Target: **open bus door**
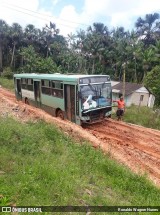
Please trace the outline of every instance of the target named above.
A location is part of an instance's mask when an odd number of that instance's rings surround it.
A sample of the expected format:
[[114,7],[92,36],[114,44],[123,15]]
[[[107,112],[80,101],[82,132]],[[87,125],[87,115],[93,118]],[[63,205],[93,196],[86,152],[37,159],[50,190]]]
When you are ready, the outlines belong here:
[[69,121],[76,122],[75,106],[76,105],[75,98],[75,94],[76,90],[75,89],[75,85],[64,84],[64,88],[65,102],[65,108],[66,116]]
[[21,85],[21,79],[15,79],[16,89],[16,96],[17,100],[22,100],[22,96]]
[[39,107],[41,102],[40,91],[41,93],[40,89],[41,91],[40,86],[40,81],[34,81],[34,93],[36,106]]

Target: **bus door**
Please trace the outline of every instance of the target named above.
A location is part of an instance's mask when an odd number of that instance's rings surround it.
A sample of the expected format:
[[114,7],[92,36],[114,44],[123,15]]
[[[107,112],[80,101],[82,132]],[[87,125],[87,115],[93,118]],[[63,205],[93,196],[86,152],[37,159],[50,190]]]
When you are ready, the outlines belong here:
[[21,79],[15,79],[16,81],[16,96],[18,100],[21,100],[22,98],[21,85]]
[[40,91],[41,93],[40,89],[41,91],[40,86],[40,81],[34,81],[34,91],[35,101],[37,106],[40,106],[41,99],[40,96]]
[[67,118],[69,121],[76,122],[75,107],[76,103],[75,105],[76,101],[75,103],[75,85],[64,84],[64,88],[65,100],[65,110]]

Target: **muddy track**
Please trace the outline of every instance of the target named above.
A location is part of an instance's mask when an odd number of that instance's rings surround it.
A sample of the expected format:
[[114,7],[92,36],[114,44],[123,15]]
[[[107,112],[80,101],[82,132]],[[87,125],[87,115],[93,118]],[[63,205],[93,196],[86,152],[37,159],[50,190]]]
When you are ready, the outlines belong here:
[[160,184],[160,131],[129,124],[122,122],[118,122],[114,120],[110,119],[111,120],[107,120],[100,124],[95,124],[90,126],[86,126],[85,129],[92,134],[102,141],[104,150],[110,146],[110,154],[114,156],[112,150],[119,152],[121,155],[120,159],[122,163],[126,164],[135,172],[140,173],[144,173],[148,174],[151,179],[157,184]]
[[[63,121],[57,118],[53,117],[41,110],[24,104],[24,103],[16,101],[14,93],[0,87],[0,112],[3,113],[6,111],[8,112],[19,120],[23,121],[34,119],[42,119],[50,123],[54,123],[68,135],[72,136],[76,139],[81,141],[81,143],[87,140],[93,145],[95,149],[101,148],[104,152],[108,154],[119,162],[129,167],[133,171],[139,174],[147,174],[149,178],[153,181],[155,185],[160,186],[160,131],[130,124],[122,122],[118,122],[112,119],[106,120],[102,123],[99,123],[88,126],[81,127],[72,123],[67,121]],[[19,110],[15,113],[12,108],[18,106]]]

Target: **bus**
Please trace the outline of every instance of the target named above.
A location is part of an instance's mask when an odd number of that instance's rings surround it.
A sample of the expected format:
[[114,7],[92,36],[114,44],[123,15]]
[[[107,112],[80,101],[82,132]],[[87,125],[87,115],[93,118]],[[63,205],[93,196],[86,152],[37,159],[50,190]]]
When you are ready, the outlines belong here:
[[96,122],[101,121],[105,118],[111,116],[112,104],[112,93],[110,77],[109,75],[97,75],[59,74],[60,73],[50,74],[23,73],[21,74],[14,74],[15,93],[17,100],[21,100],[27,104],[35,106],[44,110],[50,114],[54,116],[59,117],[62,119],[66,119],[79,125],[86,123],[91,124]]

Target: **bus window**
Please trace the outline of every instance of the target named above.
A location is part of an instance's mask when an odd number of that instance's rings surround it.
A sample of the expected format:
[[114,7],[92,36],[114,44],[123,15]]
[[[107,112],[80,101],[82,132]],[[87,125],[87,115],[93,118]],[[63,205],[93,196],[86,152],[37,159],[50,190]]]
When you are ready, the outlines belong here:
[[52,81],[52,96],[56,97],[63,98],[63,83],[59,81]]
[[31,91],[33,91],[33,79],[27,79],[27,89]]
[[111,104],[111,85],[106,83],[105,84],[101,84],[85,85],[81,86],[81,90],[82,104],[82,109],[88,109],[97,107],[101,107],[110,106]]
[[22,89],[27,89],[27,79],[23,78],[21,80],[22,85]]
[[49,95],[50,97],[51,93],[50,82],[49,80],[42,80],[41,85],[42,83],[42,94]]

